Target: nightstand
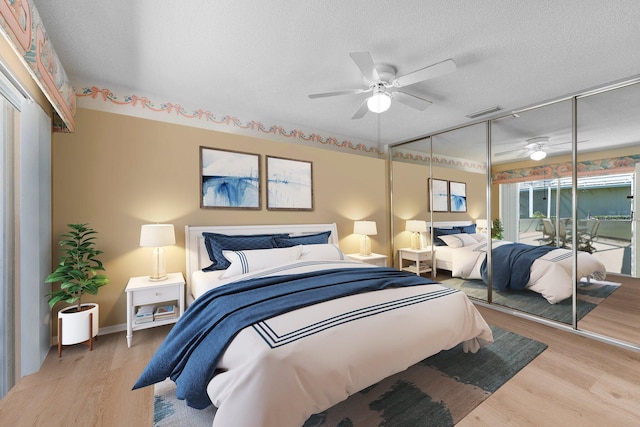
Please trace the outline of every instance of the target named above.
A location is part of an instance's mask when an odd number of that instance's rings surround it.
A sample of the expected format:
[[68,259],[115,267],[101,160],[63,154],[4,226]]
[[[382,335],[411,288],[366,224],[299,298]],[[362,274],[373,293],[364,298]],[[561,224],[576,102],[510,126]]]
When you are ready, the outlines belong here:
[[[399,249],[399,258],[400,268],[405,271],[409,271],[418,275],[429,272],[436,268],[435,259],[433,261],[434,265],[431,265],[432,261],[432,251],[431,246],[423,249],[415,249],[405,248]],[[404,265],[404,260],[413,261],[412,263],[407,266]]]
[[[184,314],[185,297],[184,292],[185,281],[182,273],[169,273],[167,279],[160,281],[151,281],[148,276],[134,277],[130,278],[125,290],[127,297],[127,346],[131,347],[133,331],[174,323]],[[138,320],[136,314],[141,305],[155,308],[169,305],[175,305],[176,315],[169,317],[164,317],[158,316],[157,321],[155,315]]]
[[387,256],[380,254],[373,253],[369,255],[351,254],[346,254],[347,257],[353,260],[359,261],[378,266],[385,267],[387,266]]

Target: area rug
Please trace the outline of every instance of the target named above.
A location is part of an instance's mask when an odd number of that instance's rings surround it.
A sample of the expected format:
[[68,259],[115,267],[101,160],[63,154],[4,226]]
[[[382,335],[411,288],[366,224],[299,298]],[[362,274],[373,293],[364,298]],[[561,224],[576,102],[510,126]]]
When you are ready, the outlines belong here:
[[[494,343],[484,347],[478,353],[463,353],[461,345],[427,358],[406,370],[390,377],[352,396],[324,412],[310,417],[303,427],[367,427],[378,426],[393,427],[452,426],[463,418],[478,405],[529,363],[546,348],[544,344],[493,326]],[[212,407],[202,411],[189,408],[175,397],[175,388],[171,380],[155,385],[154,426],[211,426],[216,410]]]
[[[493,291],[493,303],[564,323],[572,324],[572,302],[571,297],[555,304],[551,304],[540,294],[529,290],[517,291]],[[591,282],[582,281],[578,283],[577,292],[577,308],[578,320],[580,320],[615,291],[619,288],[620,283],[591,280]],[[468,296],[485,301],[487,300],[487,286],[480,280],[472,280],[456,278],[441,280],[441,283],[464,291]]]

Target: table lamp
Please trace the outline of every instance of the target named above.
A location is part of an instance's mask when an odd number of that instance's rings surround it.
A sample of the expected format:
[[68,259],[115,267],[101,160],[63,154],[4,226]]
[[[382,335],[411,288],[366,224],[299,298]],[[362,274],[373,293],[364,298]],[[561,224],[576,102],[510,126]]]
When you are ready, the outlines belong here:
[[149,277],[151,281],[161,281],[167,279],[165,263],[165,255],[162,247],[176,244],[173,224],[147,224],[141,226],[140,242],[140,246],[145,247],[154,247],[152,262],[152,272]]
[[376,221],[355,221],[354,226],[354,234],[358,234],[362,235],[360,242],[360,255],[371,255],[371,245],[369,235],[377,235]]
[[487,229],[488,224],[486,219],[476,219],[476,232],[479,233],[484,233],[488,230]]
[[406,231],[412,232],[411,241],[411,249],[422,249],[421,235],[419,234],[422,232],[428,232],[427,228],[426,221],[416,220],[406,220]]

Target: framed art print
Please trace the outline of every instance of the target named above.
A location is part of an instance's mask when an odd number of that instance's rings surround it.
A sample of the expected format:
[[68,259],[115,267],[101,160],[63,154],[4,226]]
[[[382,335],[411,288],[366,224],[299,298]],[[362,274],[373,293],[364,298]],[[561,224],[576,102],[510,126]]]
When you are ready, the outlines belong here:
[[260,155],[205,147],[200,147],[200,192],[201,208],[261,209],[260,185]]
[[267,156],[266,161],[267,189],[267,210],[313,210],[312,171],[312,163],[307,161],[303,161]]
[[450,181],[449,183],[450,201],[450,212],[467,212],[466,187],[466,183]]
[[448,181],[444,180],[435,179],[429,178],[429,189],[431,192],[431,203],[430,207],[432,212],[448,212],[448,203],[449,199],[448,192]]

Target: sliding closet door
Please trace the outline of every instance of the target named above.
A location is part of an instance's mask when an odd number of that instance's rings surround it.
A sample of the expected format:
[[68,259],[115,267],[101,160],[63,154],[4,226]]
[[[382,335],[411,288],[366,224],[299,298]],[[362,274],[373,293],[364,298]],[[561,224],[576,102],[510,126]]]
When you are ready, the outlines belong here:
[[[527,110],[491,121],[492,220],[499,220],[502,233],[494,227],[494,235],[499,240],[524,243],[536,246],[546,245],[554,247],[571,249],[572,199],[573,190],[571,181],[572,145],[572,101],[569,99]],[[549,293],[552,299],[563,299],[552,304],[537,290],[514,291],[500,288],[500,284],[493,283],[493,303],[538,316],[568,324],[573,324],[572,298],[573,294],[572,267]],[[499,267],[501,272],[509,268],[497,266],[498,257],[504,260],[504,256],[496,255],[495,248],[492,253],[494,277]]]
[[594,280],[584,287],[588,297],[577,299],[579,329],[598,333],[638,345],[640,344],[640,293],[638,237],[638,173],[640,165],[640,82],[577,98],[578,166],[578,225],[579,249],[592,253],[605,267],[608,276],[602,280]]

